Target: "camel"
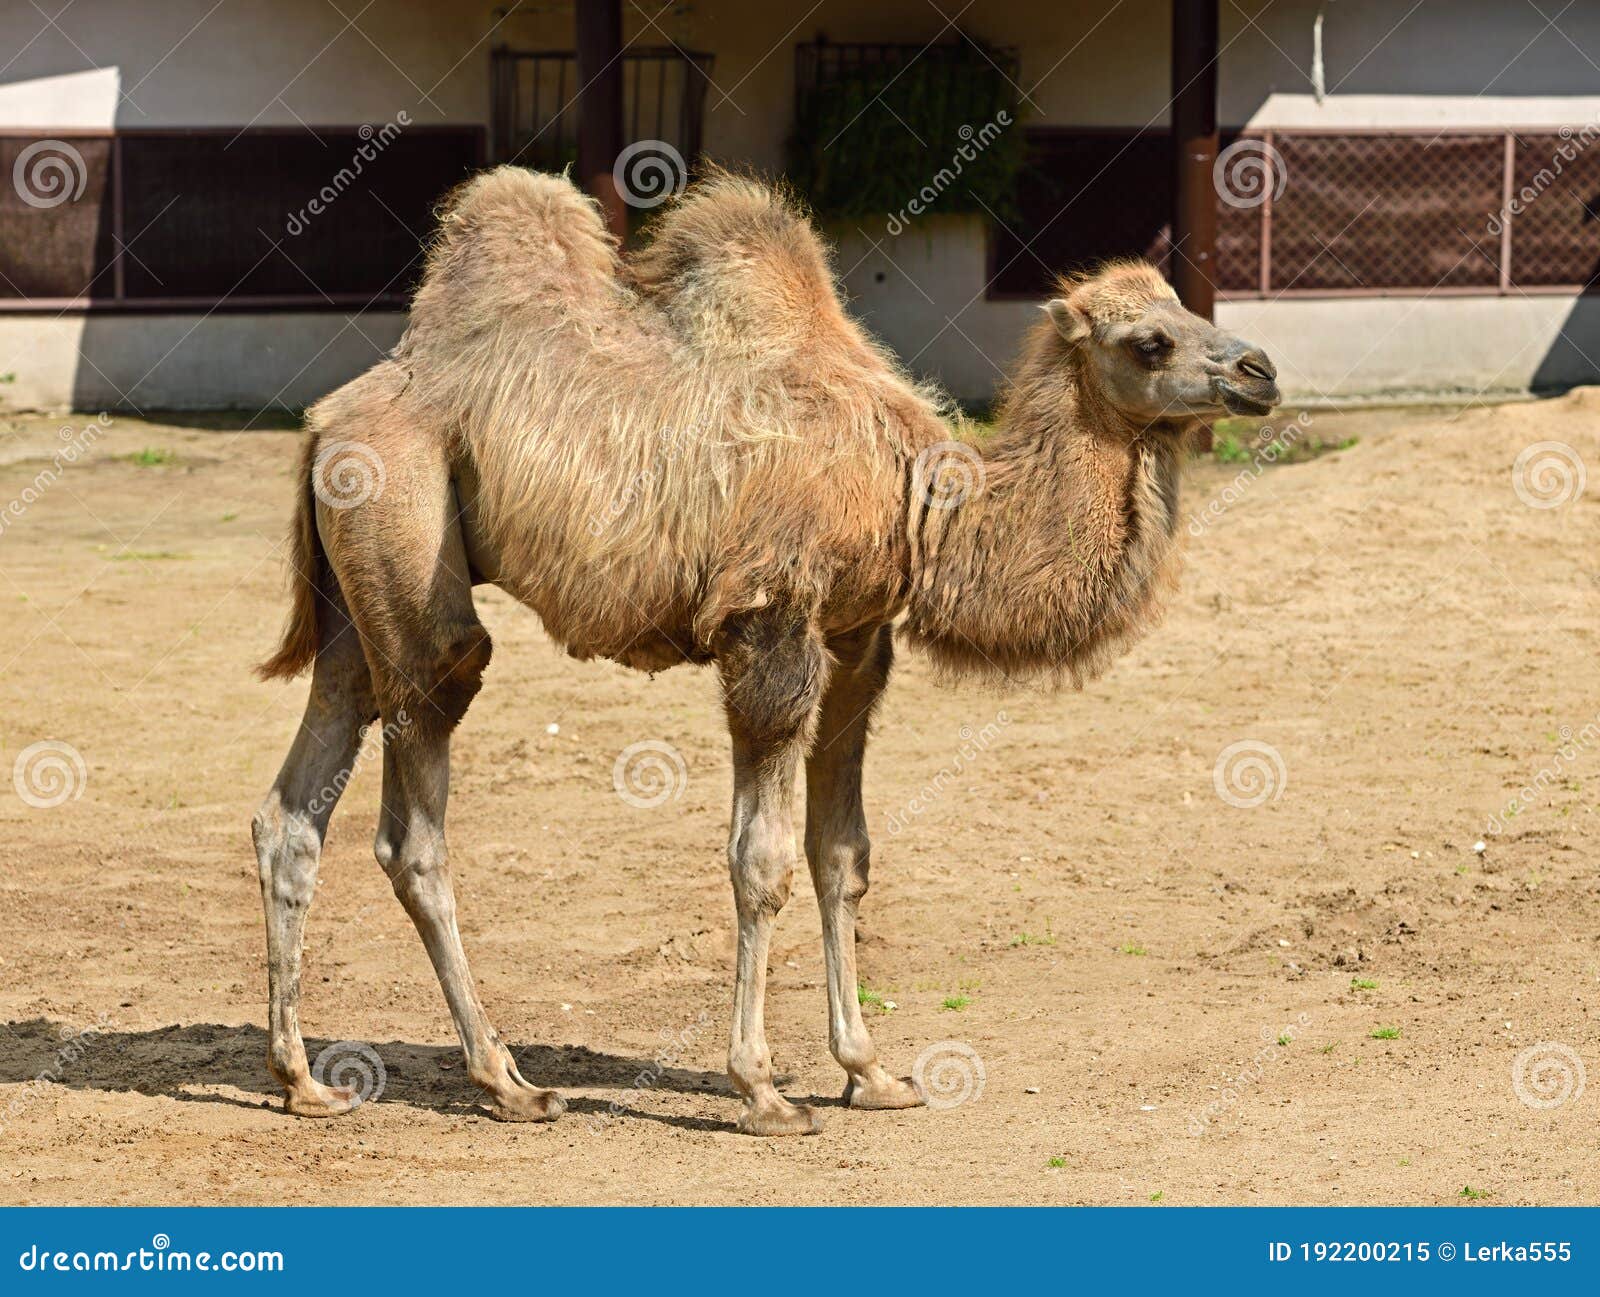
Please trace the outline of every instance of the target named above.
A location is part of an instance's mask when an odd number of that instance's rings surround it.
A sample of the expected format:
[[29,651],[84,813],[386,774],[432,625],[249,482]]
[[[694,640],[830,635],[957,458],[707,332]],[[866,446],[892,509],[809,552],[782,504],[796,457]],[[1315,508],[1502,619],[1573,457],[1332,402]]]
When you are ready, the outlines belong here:
[[861,777],[870,721],[891,673],[896,634],[955,672],[1087,680],[1158,619],[1179,572],[1177,485],[1184,454],[1223,413],[1267,413],[1280,398],[1265,354],[1184,309],[1153,266],[1129,261],[1063,281],[1027,338],[992,438],[980,449],[955,439],[943,399],[912,381],[842,308],[828,252],[793,198],[751,179],[715,172],[662,211],[640,250],[625,262],[594,204],[565,178],[504,166],[475,176],[446,201],[404,335],[391,354],[309,411],[292,539],[292,608],[280,648],[259,670],[266,679],[312,672],[302,727],[253,825],[268,937],[270,1067],[293,1114],[328,1117],[360,1102],[353,1090],[324,1084],[309,1069],[298,1020],[302,937],[328,821],[367,724],[386,722],[376,856],[425,943],[488,1115],[518,1122],[556,1119],[565,1101],[525,1080],[478,998],[458,930],[444,831],[451,733],[479,689],[492,644],[473,607],[473,586],[492,582],[529,607],[566,652],[654,672],[680,663],[713,664],[720,677],[734,765],[728,848],[738,932],[728,1073],[743,1102],[736,1129],[764,1137],[818,1132],[820,1115],[776,1088],[763,1020],[769,941],[792,882],[794,781],[805,763],[804,849],[822,916],[830,1050],[846,1074],[845,1101],[859,1109],[913,1108],[926,1096],[882,1066],[858,1008],[855,933],[870,866]]

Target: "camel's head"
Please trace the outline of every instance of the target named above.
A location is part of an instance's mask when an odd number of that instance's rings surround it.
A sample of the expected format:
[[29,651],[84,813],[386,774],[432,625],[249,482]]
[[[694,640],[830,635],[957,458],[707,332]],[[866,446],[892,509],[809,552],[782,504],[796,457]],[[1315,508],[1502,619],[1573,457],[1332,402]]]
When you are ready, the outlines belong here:
[[1280,400],[1275,367],[1261,349],[1221,329],[1184,308],[1157,269],[1144,262],[1113,263],[1090,275],[1060,282],[1060,295],[1044,307],[1062,341],[1081,358],[1081,371],[1111,406],[1135,423],[1146,425],[1167,420],[1212,422],[1226,414],[1266,415]]

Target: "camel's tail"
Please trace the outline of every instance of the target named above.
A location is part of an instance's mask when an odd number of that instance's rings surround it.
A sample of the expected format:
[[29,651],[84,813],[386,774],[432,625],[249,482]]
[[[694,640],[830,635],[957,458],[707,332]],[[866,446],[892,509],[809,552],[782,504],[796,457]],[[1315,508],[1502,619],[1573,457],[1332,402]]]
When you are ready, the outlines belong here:
[[309,667],[315,659],[319,644],[319,623],[320,583],[325,564],[316,523],[312,479],[319,435],[314,429],[305,435],[298,478],[300,489],[289,536],[291,569],[290,578],[292,604],[279,647],[275,653],[255,669],[262,680],[293,678]]

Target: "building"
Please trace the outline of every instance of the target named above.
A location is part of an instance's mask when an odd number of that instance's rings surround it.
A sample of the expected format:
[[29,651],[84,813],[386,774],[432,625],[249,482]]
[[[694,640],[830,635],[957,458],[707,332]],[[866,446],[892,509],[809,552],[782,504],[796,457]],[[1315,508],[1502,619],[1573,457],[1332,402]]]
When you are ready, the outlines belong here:
[[[823,0],[780,7],[727,0],[622,0],[619,57],[601,58],[602,86],[620,90],[622,143],[659,140],[681,153],[781,173],[810,147],[816,185],[833,184],[840,271],[856,311],[913,366],[972,402],[989,397],[1052,274],[1098,254],[1142,251],[1214,284],[1218,321],[1267,345],[1299,399],[1550,389],[1600,378],[1600,313],[1586,291],[1600,266],[1600,76],[1600,9],[1470,0],[1229,0],[1215,20],[1216,165],[1203,148],[1179,169],[1168,131],[1176,85],[1194,89],[1215,0]],[[25,0],[0,0],[14,49],[0,76],[0,338],[0,404],[13,408],[300,407],[366,366],[397,339],[431,203],[471,168],[496,159],[562,165],[580,156],[577,41],[576,4],[607,11],[616,0],[491,5],[460,0],[78,0],[53,17]],[[947,96],[979,83],[1011,105],[953,130]],[[993,164],[1010,179],[977,209],[957,201],[966,176]],[[877,181],[926,175],[886,202]],[[1205,131],[1206,104],[1188,94],[1189,130]],[[1174,55],[1174,18],[1202,26]],[[1179,210],[1179,257],[1170,253],[1172,211]],[[1196,175],[1216,182],[1197,204]]]

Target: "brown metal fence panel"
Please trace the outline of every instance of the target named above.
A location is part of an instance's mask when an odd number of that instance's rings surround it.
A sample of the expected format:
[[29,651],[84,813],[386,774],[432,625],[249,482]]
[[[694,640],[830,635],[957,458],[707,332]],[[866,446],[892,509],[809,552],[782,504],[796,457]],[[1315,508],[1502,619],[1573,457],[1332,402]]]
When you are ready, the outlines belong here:
[[[1212,281],[1224,292],[1247,293],[1259,289],[1261,283],[1263,237],[1262,206],[1271,202],[1271,175],[1263,172],[1259,177],[1261,184],[1228,202],[1220,194],[1216,210],[1216,240]],[[1223,133],[1219,139],[1219,152],[1223,154],[1235,146],[1251,156],[1263,156],[1263,137]]]
[[[1246,192],[1219,183],[1214,277],[1227,296],[1589,290],[1600,284],[1600,128],[1575,132],[1421,131],[1380,132],[1266,131],[1221,136],[1222,152],[1237,144],[1262,160],[1257,175],[1267,188]],[[1018,218],[992,231],[990,296],[1032,297],[1047,291],[1055,275],[1113,256],[1146,256],[1166,268],[1171,185],[1168,137],[1164,130],[1037,128],[1028,130],[1028,163],[1019,183]]]
[[10,183],[0,183],[0,300],[110,298],[114,293],[114,182],[112,141],[106,138],[39,139],[11,135],[0,139],[0,174]]
[[1504,136],[1402,136],[1290,134],[1275,139],[1288,178],[1272,209],[1270,291],[1419,289],[1479,287],[1498,290],[1500,245],[1488,222],[1501,203],[1504,171]]
[[1584,132],[1517,135],[1512,190],[1504,218],[1509,223],[1513,252],[1510,269],[1510,283],[1523,287],[1570,285],[1593,286],[1600,275],[1600,140],[1591,128]]
[[8,175],[39,178],[0,187],[0,305],[18,309],[186,307],[321,307],[403,302],[415,284],[435,202],[483,162],[482,128],[389,125],[382,128],[206,128],[39,134],[13,132],[0,135],[0,163]]
[[307,297],[406,294],[414,287],[435,201],[472,171],[477,159],[477,131],[402,132],[382,143],[351,130],[285,134],[128,136],[124,140],[124,225],[131,241],[125,271],[128,299],[221,296]]

